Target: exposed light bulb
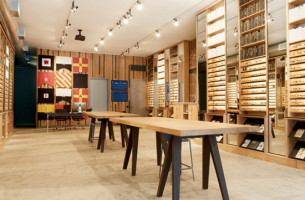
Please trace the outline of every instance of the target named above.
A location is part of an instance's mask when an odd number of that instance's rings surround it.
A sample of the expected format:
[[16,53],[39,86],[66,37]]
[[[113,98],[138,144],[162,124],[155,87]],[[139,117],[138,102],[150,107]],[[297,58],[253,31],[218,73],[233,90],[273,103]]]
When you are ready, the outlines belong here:
[[141,2],[139,1],[137,1],[137,8],[138,10],[142,10],[143,8],[143,6]]
[[100,41],[100,45],[103,45],[104,43],[104,39],[103,37]]
[[60,43],[58,47],[61,48],[62,48],[64,44],[62,40],[60,40]]
[[126,16],[124,16],[123,22],[124,24],[128,24],[129,21],[128,20]]
[[72,3],[71,12],[75,13],[78,8],[78,6],[75,6],[74,0]]
[[269,12],[267,19],[267,23],[270,23],[274,21],[274,20],[271,14]]
[[179,26],[179,23],[177,19],[175,17],[174,19],[174,26],[177,26],[175,27]]
[[155,33],[156,37],[160,37],[161,35],[159,31],[157,29],[156,31],[156,35]]
[[117,26],[119,29],[122,28],[121,22],[120,20],[117,24]]
[[68,29],[70,29],[71,25],[71,22],[70,24],[68,20],[67,20],[65,28]]
[[94,48],[94,52],[95,50],[97,53],[98,49],[98,45],[97,44]]
[[236,36],[238,35],[238,30],[236,26],[234,29],[234,34],[233,32],[234,36]]
[[108,33],[108,36],[113,36],[113,33],[111,28]]
[[64,39],[68,36],[67,32],[66,34],[64,30],[63,32],[62,39]]
[[127,15],[127,18],[130,19],[133,17],[131,11],[131,9],[129,9],[129,10],[126,15]]
[[137,42],[135,46],[136,49],[139,49],[139,43]]

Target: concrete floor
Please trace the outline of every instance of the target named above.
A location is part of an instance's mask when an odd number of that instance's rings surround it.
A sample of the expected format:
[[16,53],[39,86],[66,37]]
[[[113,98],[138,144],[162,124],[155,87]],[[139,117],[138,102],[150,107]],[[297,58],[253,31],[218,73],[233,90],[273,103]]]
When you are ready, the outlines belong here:
[[[167,200],[171,199],[171,186],[168,181],[162,198],[156,198],[159,168],[156,164],[155,135],[151,130],[140,130],[137,176],[132,178],[130,168],[122,171],[122,166],[125,149],[121,148],[119,128],[115,126],[115,134],[118,141],[114,142],[107,140],[107,145],[103,154],[96,150],[96,141],[93,148],[87,143],[88,129],[52,132],[47,135],[44,129],[16,129],[16,133],[0,150],[0,200],[26,200],[71,199],[75,200],[82,199],[123,200],[158,199]],[[268,199],[285,200],[300,200],[305,198],[305,175],[304,171],[258,160],[221,151],[221,155],[230,198],[236,200],[247,200],[251,199],[260,200]],[[210,186],[208,190],[201,190],[201,146],[192,143],[195,174],[195,182],[193,182],[190,170],[183,172],[181,178],[181,199],[209,199],[213,200],[222,199],[214,169],[211,165],[210,178]],[[189,158],[188,145],[183,143],[183,161],[188,164]]]

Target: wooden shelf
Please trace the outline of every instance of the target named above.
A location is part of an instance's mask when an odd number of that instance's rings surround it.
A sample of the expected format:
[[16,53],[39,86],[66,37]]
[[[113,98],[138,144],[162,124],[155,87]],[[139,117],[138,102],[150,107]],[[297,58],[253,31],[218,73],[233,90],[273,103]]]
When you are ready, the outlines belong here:
[[303,18],[302,18],[298,20],[291,22],[289,22],[289,25],[297,25],[304,24],[305,22],[305,17]]
[[258,56],[250,58],[248,58],[240,61],[242,61],[243,62],[256,59],[263,58],[267,56],[265,55],[260,55],[262,56]]
[[297,5],[304,4],[305,2],[305,0],[295,0],[291,2],[288,3],[291,5]]
[[248,30],[240,33],[240,35],[245,35],[249,33],[254,32],[261,29],[265,28],[265,24],[258,26],[254,28]]
[[240,5],[239,8],[240,10],[245,7],[259,0],[252,0],[248,2],[243,4],[244,5]]
[[224,32],[225,29],[223,28],[221,29],[220,29],[211,33],[207,34],[208,38],[209,37],[219,34],[218,33]]
[[[220,46],[225,44],[225,41],[220,41],[222,42],[219,42],[215,44],[208,46],[206,47],[209,49],[216,48],[214,47]],[[218,55],[217,57],[219,57]]]
[[239,20],[242,22],[246,21],[247,20],[262,14],[265,12],[265,9],[262,10],[248,16],[241,19]]
[[209,24],[213,24],[215,22],[224,18],[225,16],[226,15],[222,15],[206,23],[209,25]]
[[241,46],[239,47],[242,48],[247,48],[260,45],[265,43],[265,40],[261,40],[256,42],[255,42]]

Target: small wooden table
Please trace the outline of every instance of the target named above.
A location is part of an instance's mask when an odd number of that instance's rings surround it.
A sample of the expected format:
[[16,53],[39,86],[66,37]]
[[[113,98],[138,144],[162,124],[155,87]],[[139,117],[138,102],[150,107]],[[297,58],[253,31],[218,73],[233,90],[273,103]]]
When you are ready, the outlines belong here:
[[[89,131],[89,135],[88,139],[89,143],[93,143],[94,137],[94,127],[96,120],[101,121],[100,131],[97,149],[101,149],[101,152],[104,152],[104,142],[106,135],[106,127],[108,123],[109,138],[115,141],[115,138],[113,130],[113,124],[109,119],[109,118],[118,117],[135,117],[139,116],[138,114],[124,113],[120,112],[108,111],[95,111],[93,112],[83,112],[83,114],[91,118],[91,122]],[[121,126],[122,147],[125,147],[125,141],[127,145],[127,139],[128,139],[126,126]]]
[[217,143],[215,136],[226,133],[251,132],[258,131],[259,127],[240,125],[231,124],[208,122],[166,118],[150,117],[139,117],[135,118],[111,118],[110,121],[113,122],[131,126],[131,134],[129,137],[124,160],[123,169],[127,169],[128,164],[131,152],[132,150],[132,175],[135,176],[136,172],[137,156],[138,146],[139,128],[149,129],[154,131],[171,135],[171,137],[166,148],[164,160],[157,193],[158,198],[162,196],[170,168],[172,164],[172,199],[178,200],[180,195],[180,182],[181,160],[181,140],[184,138],[194,138],[198,137],[203,139],[202,148],[202,156],[203,160],[202,167],[202,189],[208,189],[210,157],[210,153],[212,156],[214,165],[223,199],[229,199],[227,188],[224,175]]

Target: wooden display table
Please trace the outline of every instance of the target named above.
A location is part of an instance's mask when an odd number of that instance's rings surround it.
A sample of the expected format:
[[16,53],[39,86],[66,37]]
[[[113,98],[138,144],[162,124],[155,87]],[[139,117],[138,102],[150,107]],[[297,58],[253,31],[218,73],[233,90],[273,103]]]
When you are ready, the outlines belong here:
[[149,129],[154,131],[171,135],[171,138],[167,146],[157,193],[158,198],[162,196],[170,168],[171,163],[172,165],[172,199],[179,200],[180,190],[181,153],[181,140],[184,138],[202,138],[203,140],[202,150],[203,154],[202,177],[203,177],[202,184],[202,189],[208,189],[210,153],[212,156],[215,169],[223,198],[224,199],[229,199],[228,193],[218,148],[215,136],[226,133],[249,132],[258,131],[259,127],[240,125],[219,123],[198,121],[165,118],[147,117],[138,117],[136,118],[111,118],[110,121],[113,122],[131,126],[131,134],[128,141],[123,167],[123,169],[127,169],[128,164],[131,152],[132,150],[132,175],[135,176],[136,174],[137,154],[138,144],[139,128]]
[[[96,120],[101,121],[100,132],[98,142],[97,149],[101,149],[101,152],[104,152],[104,142],[106,135],[106,127],[108,123],[109,138],[115,141],[115,139],[113,129],[113,123],[109,121],[109,118],[116,117],[135,117],[139,116],[138,114],[124,113],[120,112],[108,111],[95,111],[93,112],[83,112],[83,114],[91,118],[91,120],[88,139],[89,143],[93,143],[94,137],[94,126],[96,122]],[[127,145],[127,131],[126,127],[121,127],[121,128],[122,147],[125,147],[125,141]]]

